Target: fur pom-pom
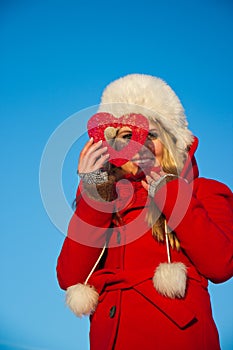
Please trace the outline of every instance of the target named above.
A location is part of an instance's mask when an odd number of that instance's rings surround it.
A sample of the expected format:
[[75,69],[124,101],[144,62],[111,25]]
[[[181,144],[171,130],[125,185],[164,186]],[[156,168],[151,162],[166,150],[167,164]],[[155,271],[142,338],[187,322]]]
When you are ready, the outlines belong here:
[[158,266],[156,270],[153,278],[153,282],[154,286],[158,292],[164,296],[171,298],[182,298],[185,296],[187,276],[187,269],[184,264],[180,262],[174,263],[162,263]]
[[99,294],[98,293],[93,286],[82,284],[78,284],[74,285],[67,288],[66,295],[66,303],[76,316],[81,317],[84,315],[89,315],[93,313],[95,311],[98,301]]

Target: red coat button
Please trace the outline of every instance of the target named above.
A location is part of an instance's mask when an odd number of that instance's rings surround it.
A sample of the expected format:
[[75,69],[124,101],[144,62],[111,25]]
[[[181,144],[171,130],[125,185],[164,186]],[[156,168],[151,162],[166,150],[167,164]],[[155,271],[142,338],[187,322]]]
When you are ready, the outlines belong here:
[[116,306],[112,306],[109,313],[109,317],[112,318],[115,316],[116,310]]
[[121,242],[121,234],[118,230],[117,235],[117,243],[120,244]]

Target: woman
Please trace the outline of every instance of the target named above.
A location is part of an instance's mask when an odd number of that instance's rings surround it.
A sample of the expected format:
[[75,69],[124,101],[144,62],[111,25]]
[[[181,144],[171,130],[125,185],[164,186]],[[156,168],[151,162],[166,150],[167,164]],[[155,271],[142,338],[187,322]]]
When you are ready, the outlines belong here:
[[[146,118],[148,125],[145,142],[131,157],[116,165],[109,154],[110,147],[103,147],[102,142],[94,142],[92,138],[88,141],[80,155],[78,171],[82,180],[77,193],[75,214],[71,220],[68,233],[58,260],[57,270],[60,286],[67,291],[67,303],[77,315],[90,314],[90,350],[116,350],[155,349],[166,350],[170,347],[181,350],[192,349],[215,350],[220,349],[217,329],[213,320],[208,289],[208,280],[218,283],[226,281],[232,276],[233,268],[233,213],[232,208],[233,198],[230,189],[219,182],[198,177],[198,170],[194,155],[198,142],[188,129],[183,107],[172,89],[161,79],[145,75],[133,74],[117,80],[109,85],[103,93],[98,118],[104,113],[109,113],[121,119],[121,123],[106,125],[105,138],[113,148],[119,152],[129,145],[134,136],[135,128],[140,131],[140,127],[131,118]],[[122,124],[122,116],[130,116],[131,123]]]

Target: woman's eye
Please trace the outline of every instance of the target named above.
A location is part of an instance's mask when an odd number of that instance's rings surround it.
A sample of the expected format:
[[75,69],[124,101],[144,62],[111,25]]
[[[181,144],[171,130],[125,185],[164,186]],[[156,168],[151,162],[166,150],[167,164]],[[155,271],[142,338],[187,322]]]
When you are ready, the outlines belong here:
[[122,136],[122,138],[127,140],[130,139],[131,139],[132,135],[131,133],[127,134],[126,134]]
[[148,139],[153,140],[157,139],[158,137],[158,133],[156,132],[149,132],[148,135]]

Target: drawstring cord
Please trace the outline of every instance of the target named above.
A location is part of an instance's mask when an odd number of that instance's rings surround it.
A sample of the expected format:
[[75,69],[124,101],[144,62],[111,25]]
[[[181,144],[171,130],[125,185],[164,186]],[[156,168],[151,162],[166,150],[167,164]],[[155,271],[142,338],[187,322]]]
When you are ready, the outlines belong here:
[[87,285],[88,281],[90,278],[92,274],[96,268],[102,257],[105,251],[107,244],[105,243],[104,247],[103,247],[101,252],[97,260],[89,274],[86,279],[84,283],[84,285]]
[[165,238],[166,242],[167,256],[169,265],[171,263],[171,259],[170,250],[169,244],[168,231],[167,222],[165,219]]

